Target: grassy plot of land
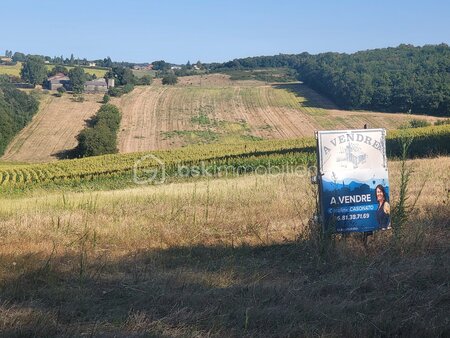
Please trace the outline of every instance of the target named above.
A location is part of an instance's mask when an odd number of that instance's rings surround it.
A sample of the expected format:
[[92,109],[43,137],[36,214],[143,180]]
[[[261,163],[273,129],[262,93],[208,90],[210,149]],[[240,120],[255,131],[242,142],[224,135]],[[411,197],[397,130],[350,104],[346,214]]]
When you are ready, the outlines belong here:
[[[290,174],[254,176],[148,187],[110,192],[36,194],[30,197],[15,199],[5,198],[0,201],[0,332],[6,336],[155,336],[178,337],[217,336],[223,337],[336,336],[356,337],[367,336],[445,336],[448,331],[450,247],[448,232],[450,209],[448,157],[410,161],[414,169],[410,196],[417,196],[424,181],[425,187],[400,240],[395,246],[390,232],[380,232],[370,239],[367,250],[356,237],[338,238],[331,242],[319,241],[308,221],[314,210],[314,194],[307,175]],[[391,162],[391,202],[398,198],[400,162]]]
[[[9,65],[0,65],[0,74],[10,75],[19,77],[22,64],[21,62],[17,62],[16,64],[11,66]],[[96,75],[99,79],[99,77],[103,77],[106,74],[107,70],[88,67],[83,67],[84,71],[89,74]],[[53,69],[55,65],[46,65],[47,70],[49,71]],[[64,66],[69,70],[75,67],[72,66]]]
[[294,70],[287,68],[263,68],[265,69],[245,70],[236,70],[224,71],[225,74],[229,75],[231,80],[254,80],[268,82],[289,82],[296,81],[296,75]]
[[152,77],[153,78],[155,77],[156,73],[156,71],[152,70],[139,70],[133,69],[132,71],[135,76],[139,78],[143,78],[142,77],[147,75]]
[[0,75],[9,75],[13,76],[20,77],[21,63],[19,62],[15,65],[0,65]]

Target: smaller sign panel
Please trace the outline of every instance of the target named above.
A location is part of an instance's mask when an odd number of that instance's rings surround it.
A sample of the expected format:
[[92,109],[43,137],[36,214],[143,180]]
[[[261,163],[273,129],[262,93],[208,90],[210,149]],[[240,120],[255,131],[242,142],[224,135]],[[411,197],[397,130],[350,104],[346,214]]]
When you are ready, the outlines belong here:
[[390,228],[390,214],[388,172],[385,145],[386,130],[382,129],[363,129],[356,130],[320,131],[317,134],[319,171],[320,179],[320,196],[323,220],[326,228],[336,232],[363,232]]

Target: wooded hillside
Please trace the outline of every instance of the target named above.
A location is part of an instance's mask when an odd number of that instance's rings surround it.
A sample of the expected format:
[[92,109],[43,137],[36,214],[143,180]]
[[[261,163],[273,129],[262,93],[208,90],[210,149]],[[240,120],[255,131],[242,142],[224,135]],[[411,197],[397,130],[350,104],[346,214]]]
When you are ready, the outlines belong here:
[[39,103],[34,97],[18,90],[11,85],[5,80],[0,77],[0,155],[4,153],[6,147],[18,131],[20,131],[31,119],[36,112],[37,112]]
[[313,55],[306,53],[291,55],[282,54],[274,56],[266,56],[238,59],[225,63],[212,65],[215,70],[232,69],[254,69],[264,67],[290,67],[297,70],[299,79],[326,96],[345,109],[356,109],[379,110],[390,112],[406,112],[444,116],[450,116],[450,47],[445,44],[416,47],[409,45],[401,45],[395,48],[387,48],[363,51],[352,54],[338,53],[324,53]]

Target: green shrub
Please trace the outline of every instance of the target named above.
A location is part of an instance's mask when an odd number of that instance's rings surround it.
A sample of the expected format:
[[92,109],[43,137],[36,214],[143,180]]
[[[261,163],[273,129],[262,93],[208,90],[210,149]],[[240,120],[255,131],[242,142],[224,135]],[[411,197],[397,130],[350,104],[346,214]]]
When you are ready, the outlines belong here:
[[411,128],[415,128],[426,127],[431,125],[431,123],[425,120],[415,119],[413,119],[409,121],[409,124]]
[[112,87],[108,89],[108,95],[112,97],[119,97],[123,94],[121,90],[117,87]]
[[81,157],[94,156],[115,153],[117,152],[117,133],[120,127],[121,115],[120,110],[115,106],[111,104],[103,104],[92,119],[92,126],[88,127],[81,131],[77,137],[78,145],[75,152]]
[[450,119],[446,119],[442,120],[439,120],[434,123],[435,126],[446,125],[446,124],[450,124]]
[[112,131],[104,124],[102,123],[97,125],[92,128],[87,128],[81,131],[77,138],[78,142],[78,151],[79,155],[83,157],[92,156],[96,156],[106,154],[117,153],[117,138],[113,131]]
[[169,75],[164,76],[162,80],[162,84],[165,85],[175,85],[178,81],[178,77],[176,75],[172,74],[167,74]]
[[115,106],[111,104],[103,104],[100,108],[92,120],[94,126],[102,123],[108,126],[108,128],[115,132],[117,132],[120,126],[121,116],[120,110]]
[[103,96],[103,98],[102,103],[105,104],[107,104],[110,100],[110,95],[106,94]]
[[131,92],[134,88],[134,85],[129,83],[130,84],[126,84],[125,87],[124,85],[122,90],[124,94],[127,93]]
[[143,77],[139,79],[139,83],[137,84],[144,85],[149,85],[151,84],[153,80],[151,76],[149,75],[144,75]]
[[85,100],[84,96],[80,94],[75,94],[73,97],[73,101],[76,102],[84,102]]

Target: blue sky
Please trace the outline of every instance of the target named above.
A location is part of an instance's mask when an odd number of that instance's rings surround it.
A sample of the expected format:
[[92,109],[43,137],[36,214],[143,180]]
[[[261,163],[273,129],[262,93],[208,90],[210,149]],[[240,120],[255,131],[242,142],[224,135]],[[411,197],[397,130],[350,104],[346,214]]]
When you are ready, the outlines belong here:
[[0,36],[0,55],[7,49],[26,53],[69,57],[72,52],[75,57],[94,59],[110,56],[114,61],[149,62],[162,59],[174,63],[197,62],[222,62],[241,57],[306,52],[314,54],[329,51],[350,53],[360,50],[396,46],[402,43],[417,45],[445,43],[450,44],[450,2],[433,0],[423,1],[403,1],[325,0],[294,1],[236,0],[218,1],[140,1],[136,0],[118,1],[113,0],[105,1],[23,0],[19,1],[4,1],[0,6],[2,32]]

